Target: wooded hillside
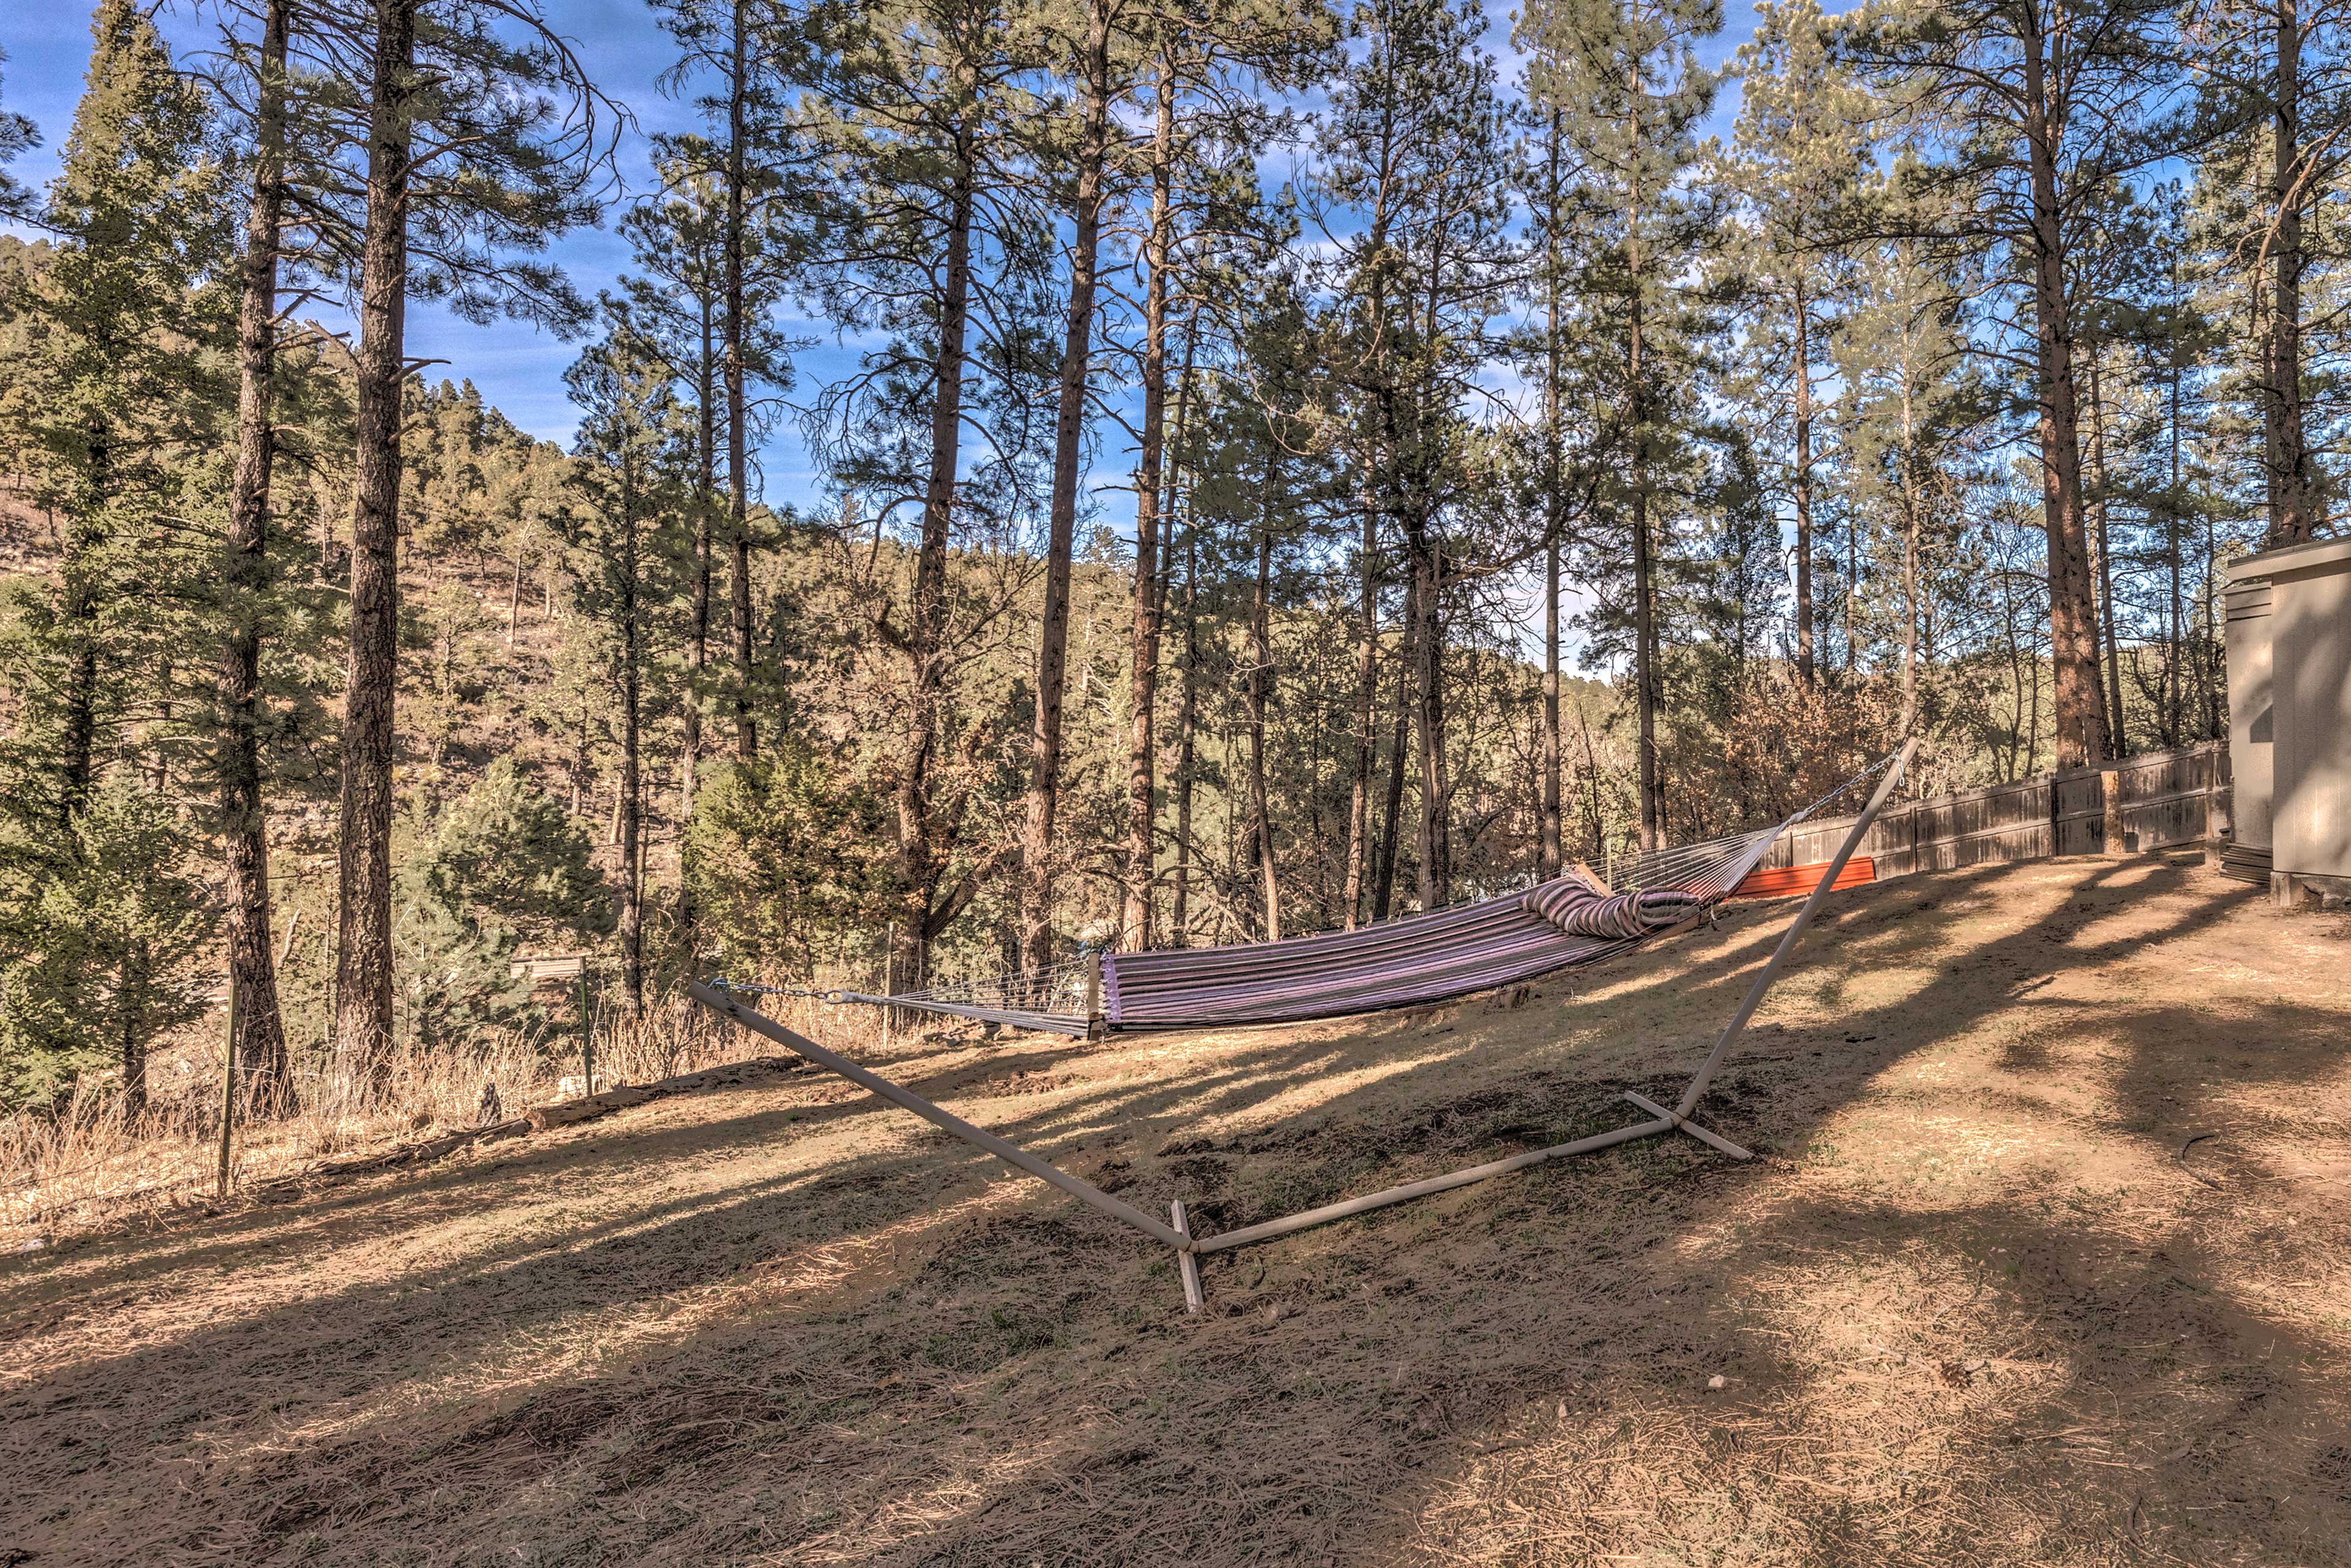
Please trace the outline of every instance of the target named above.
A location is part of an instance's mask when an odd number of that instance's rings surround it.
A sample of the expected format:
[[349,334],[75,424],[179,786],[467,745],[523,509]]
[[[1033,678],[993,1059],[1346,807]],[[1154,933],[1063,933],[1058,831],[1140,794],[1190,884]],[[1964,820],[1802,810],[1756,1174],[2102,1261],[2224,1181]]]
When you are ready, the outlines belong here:
[[[1506,18],[1468,0],[653,0],[699,131],[645,138],[565,43],[566,12],[480,0],[231,0],[178,55],[136,5],[101,0],[86,91],[46,191],[0,183],[22,238],[0,238],[0,1095],[36,1107],[99,1072],[138,1111],[146,1051],[232,983],[255,1108],[381,1094],[393,1047],[453,1051],[527,1014],[515,954],[588,951],[627,1015],[665,1006],[686,973],[905,986],[1126,947],[1251,940],[1383,919],[1777,816],[1917,734],[1923,789],[1964,787],[2225,734],[2216,573],[2231,553],[2337,527],[2344,271],[2333,247],[2351,112],[2342,10],[2085,0],[1765,5],[1727,68],[1700,65],[1726,22],[1715,0],[1534,0]],[[536,441],[404,340],[413,301],[570,335],[573,438]],[[633,247],[622,285],[590,299],[564,273],[564,235],[601,220]],[[818,458],[812,488],[770,492],[761,457],[788,429]],[[23,152],[37,128],[0,115],[0,160]]]

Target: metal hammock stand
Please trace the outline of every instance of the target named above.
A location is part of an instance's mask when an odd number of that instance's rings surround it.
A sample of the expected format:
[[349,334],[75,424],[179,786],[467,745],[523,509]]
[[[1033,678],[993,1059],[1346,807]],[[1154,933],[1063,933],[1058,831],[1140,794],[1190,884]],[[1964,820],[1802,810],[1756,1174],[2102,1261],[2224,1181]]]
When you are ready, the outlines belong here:
[[[1176,1200],[1165,1223],[755,1010],[726,982],[687,984],[690,996],[714,1011],[947,1131],[1175,1250],[1190,1313],[1204,1309],[1198,1257],[1262,1242],[1326,1223],[1562,1159],[1652,1136],[1683,1133],[1737,1160],[1751,1158],[1750,1152],[1692,1120],[1714,1078],[1901,778],[1917,748],[1915,739],[1853,782],[1884,767],[1884,777],[1708,1054],[1672,1108],[1629,1091],[1623,1094],[1648,1119],[1570,1143],[1546,1147],[1205,1238],[1192,1235],[1183,1202]],[[984,1019],[994,1013],[1012,1013],[1011,1022],[1035,1016],[1026,1010],[952,1004],[934,1009]],[[1693,921],[1649,936],[1605,946],[1608,952],[1625,951],[1656,936],[1689,929]],[[1733,857],[1751,867],[1761,850]],[[1764,848],[1788,824],[1763,834]]]

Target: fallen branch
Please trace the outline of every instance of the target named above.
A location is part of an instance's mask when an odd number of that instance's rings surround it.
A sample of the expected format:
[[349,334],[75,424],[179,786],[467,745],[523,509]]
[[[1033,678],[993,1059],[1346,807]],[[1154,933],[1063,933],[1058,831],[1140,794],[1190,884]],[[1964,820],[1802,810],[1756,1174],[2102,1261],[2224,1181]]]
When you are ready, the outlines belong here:
[[2188,1153],[2198,1143],[2216,1138],[2220,1135],[2217,1133],[2206,1132],[2192,1135],[2182,1145],[2176,1156],[2188,1175],[2209,1187],[2218,1190],[2221,1189],[2222,1184],[2189,1167],[2187,1163]]

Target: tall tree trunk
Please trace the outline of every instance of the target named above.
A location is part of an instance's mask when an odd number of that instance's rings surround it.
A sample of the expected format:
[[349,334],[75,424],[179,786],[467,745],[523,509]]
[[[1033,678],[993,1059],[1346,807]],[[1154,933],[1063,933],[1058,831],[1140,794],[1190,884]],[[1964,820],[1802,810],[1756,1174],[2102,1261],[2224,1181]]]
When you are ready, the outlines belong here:
[[1273,549],[1272,507],[1279,469],[1270,458],[1270,437],[1266,467],[1249,631],[1249,662],[1245,695],[1249,725],[1250,831],[1259,876],[1266,940],[1280,940],[1281,936],[1277,862],[1270,837],[1270,819],[1265,759],[1266,724],[1270,682],[1270,569]]
[[1919,587],[1920,498],[1918,494],[1914,413],[1914,376],[1907,334],[1901,367],[1901,411],[1903,441],[1900,470],[1903,510],[1903,549],[1901,576],[1904,612],[1899,732],[1906,739],[1917,732],[1920,613]]
[[1408,573],[1391,727],[1390,767],[1386,783],[1374,894],[1374,923],[1386,921],[1391,910],[1400,838],[1400,822],[1406,770],[1408,767],[1411,713],[1421,620],[1417,601],[1421,581],[1416,571]]
[[1420,590],[1417,598],[1418,632],[1415,650],[1415,695],[1417,711],[1419,779],[1421,803],[1418,829],[1418,892],[1423,911],[1438,909],[1450,902],[1449,783],[1444,748],[1446,732],[1442,679],[1442,630],[1438,616],[1442,590],[1442,548],[1423,524],[1413,549],[1415,569]]
[[1546,350],[1544,400],[1545,481],[1544,486],[1545,549],[1544,644],[1539,821],[1538,874],[1545,880],[1557,876],[1562,867],[1561,693],[1561,559],[1562,526],[1562,436],[1561,426],[1562,319],[1560,228],[1562,116],[1555,109],[1550,117],[1545,214]]
[[2318,522],[2314,476],[2306,439],[2301,371],[2300,286],[2304,267],[2302,216],[2311,199],[2303,165],[2300,0],[2275,0],[2272,199],[2274,229],[2271,246],[2273,294],[2266,345],[2264,413],[2269,527],[2264,548],[2274,548],[2313,538]]
[[1156,86],[1152,167],[1153,193],[1145,259],[1148,274],[1144,306],[1144,407],[1137,482],[1136,551],[1134,585],[1127,830],[1122,933],[1126,951],[1148,950],[1153,945],[1154,882],[1155,875],[1155,710],[1163,595],[1160,576],[1161,497],[1165,427],[1167,278],[1174,220],[1173,177],[1176,79],[1172,43],[1163,43]]
[[1109,0],[1090,0],[1087,9],[1086,85],[1075,200],[1071,284],[1059,395],[1033,729],[1031,737],[1022,885],[1022,937],[1025,967],[1040,971],[1052,961],[1053,851],[1061,743],[1074,516],[1088,397],[1102,181],[1109,122]]
[[2073,334],[2065,289],[2065,241],[2056,184],[2057,138],[2062,129],[2051,120],[2047,93],[2047,39],[2029,26],[2024,34],[2025,120],[2032,215],[2040,448],[2049,577],[2057,765],[2062,770],[2101,761],[2109,756],[2104,703],[2098,690],[2096,631],[2084,512]]
[[727,413],[728,486],[728,541],[731,569],[730,599],[737,756],[747,761],[758,756],[758,728],[752,703],[753,645],[747,506],[747,408],[746,352],[747,262],[746,163],[744,110],[748,58],[742,0],[735,0],[729,17],[731,38],[723,261],[725,300],[725,376]]
[[1196,675],[1199,661],[1196,594],[1197,565],[1196,536],[1187,522],[1186,532],[1185,626],[1178,718],[1178,750],[1176,767],[1176,832],[1175,878],[1171,934],[1177,946],[1190,946],[1189,886],[1192,857],[1192,825],[1196,772]]
[[398,673],[397,562],[401,476],[409,180],[416,82],[413,60],[418,0],[373,0],[376,31],[371,71],[369,152],[355,382],[356,467],[350,608],[350,654],[342,731],[336,1028],[338,1078],[344,1092],[372,1096],[386,1083],[393,1016],[391,836],[393,811],[394,711]]
[[[2173,748],[2183,743],[2185,659],[2182,601],[2183,513],[2180,505],[2180,332],[2175,318],[2169,336],[2168,420],[2169,480],[2165,506],[2167,561],[2168,570],[2168,604],[2163,745]],[[2173,261],[2175,298],[2177,304],[2177,261]]]
[[225,864],[225,943],[237,1029],[232,1046],[249,1104],[256,1110],[282,1108],[291,1102],[287,1053],[276,982],[259,738],[262,600],[267,590],[266,535],[274,450],[273,398],[286,129],[285,84],[291,0],[267,0],[256,67],[254,173],[241,267],[238,341],[239,392],[237,437],[224,580],[227,627],[218,680],[222,731],[216,759]]
[[1354,740],[1349,816],[1344,927],[1353,931],[1363,917],[1363,902],[1368,868],[1371,779],[1376,750],[1374,719],[1377,686],[1378,650],[1377,512],[1372,479],[1371,437],[1367,434],[1361,498],[1362,531],[1359,551],[1358,659],[1353,716]]
[[1807,687],[1815,683],[1815,666],[1812,570],[1813,526],[1812,398],[1809,368],[1809,302],[1801,278],[1793,288],[1794,441],[1795,459],[1793,484],[1796,526],[1795,553],[1796,643],[1798,674]]
[[716,473],[717,323],[708,298],[700,299],[700,353],[695,369],[697,411],[693,549],[687,633],[688,699],[683,706],[684,737],[682,748],[680,821],[691,821],[703,743],[703,695],[708,663],[714,577],[713,524],[716,508]]
[[698,953],[698,909],[695,899],[690,831],[698,785],[698,767],[703,747],[703,705],[706,682],[713,580],[713,522],[716,503],[716,476],[717,326],[705,280],[698,293],[699,355],[695,363],[696,424],[693,556],[687,633],[688,680],[684,700],[680,772],[677,930],[678,944],[690,966]]
[[[1637,179],[1633,185],[1628,214],[1629,285],[1627,385],[1632,455],[1635,657],[1640,849],[1646,853],[1657,850],[1663,834],[1656,727],[1659,695],[1656,662],[1656,638],[1650,504],[1643,267],[1640,225],[1642,193]],[[1635,116],[1635,141],[1640,134]]]
[[913,702],[906,758],[899,769],[895,796],[901,915],[893,924],[892,972],[909,975],[925,971],[937,893],[950,857],[943,838],[951,826],[938,821],[935,797],[945,748],[945,634],[946,572],[954,521],[969,306],[976,177],[976,135],[967,117],[957,120],[953,138],[953,171],[949,181],[932,413],[931,451],[909,626],[904,639],[913,674]]
[[2093,351],[2088,361],[2088,391],[2090,405],[2092,483],[2097,492],[2092,507],[2095,528],[2093,543],[2096,564],[2100,626],[2103,636],[2103,662],[2109,708],[2106,716],[2111,748],[2118,755],[2125,754],[2127,738],[2108,522],[2107,476],[2104,445],[2104,414],[2098,356]]
[[643,936],[643,797],[641,780],[641,706],[644,638],[641,606],[642,566],[638,496],[632,484],[624,490],[621,611],[622,639],[621,666],[621,764],[617,791],[619,822],[621,896],[616,930],[621,952],[625,1008],[632,1023],[643,1019],[644,997]]

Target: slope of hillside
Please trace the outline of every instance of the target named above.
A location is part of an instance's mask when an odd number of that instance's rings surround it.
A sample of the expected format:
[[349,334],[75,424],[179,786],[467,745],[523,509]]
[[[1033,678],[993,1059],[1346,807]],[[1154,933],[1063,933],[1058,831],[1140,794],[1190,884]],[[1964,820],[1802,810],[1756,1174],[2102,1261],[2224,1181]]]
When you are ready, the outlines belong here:
[[[2186,858],[2038,862],[1884,883],[1844,898],[1763,1012],[1714,1103],[1720,1126],[1766,1156],[1739,1166],[1687,1140],[1635,1145],[1212,1260],[1207,1317],[1186,1319],[1169,1256],[908,1117],[813,1072],[779,1072],[291,1202],[5,1262],[0,1561],[36,1563],[1678,1562],[2032,1564],[2351,1562],[2351,921],[2286,916]],[[1691,1067],[1786,918],[1783,904],[1503,1008],[1485,1003],[1298,1030],[1108,1042],[925,1040],[874,1063],[1149,1208],[1183,1196],[1213,1230],[1615,1123],[1621,1086],[1662,1095]]]

